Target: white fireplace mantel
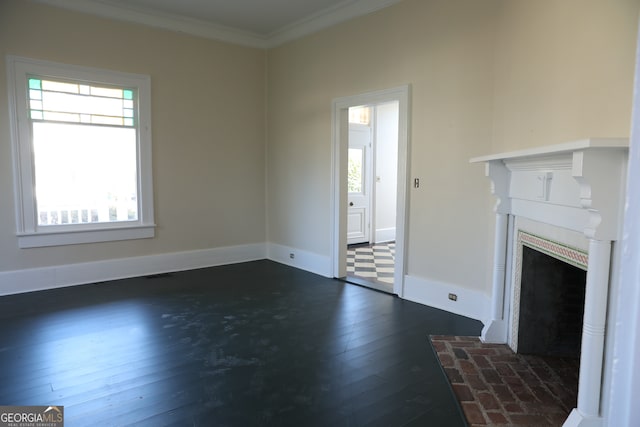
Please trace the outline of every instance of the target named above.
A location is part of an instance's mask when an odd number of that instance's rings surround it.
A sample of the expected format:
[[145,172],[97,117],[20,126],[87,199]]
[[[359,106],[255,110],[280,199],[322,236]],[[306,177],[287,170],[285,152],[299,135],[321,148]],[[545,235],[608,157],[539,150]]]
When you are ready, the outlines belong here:
[[492,193],[498,197],[496,213],[509,213],[584,233],[586,237],[601,240],[618,240],[622,215],[620,207],[624,196],[624,186],[628,148],[628,138],[593,138],[556,145],[473,158],[472,163],[482,162],[486,163],[486,174],[492,181]]
[[512,265],[513,251],[508,251],[509,217],[526,218],[541,223],[582,233],[589,241],[587,277],[577,405],[565,422],[564,426],[601,426],[603,418],[601,410],[603,362],[612,248],[612,243],[620,239],[626,184],[626,170],[628,158],[628,138],[591,138],[556,145],[472,158],[470,163],[485,163],[485,174],[491,181],[492,192],[497,198],[493,272],[491,318],[486,321],[481,337],[484,342],[506,343],[509,325],[510,299],[505,297],[511,279],[507,274],[506,266]]

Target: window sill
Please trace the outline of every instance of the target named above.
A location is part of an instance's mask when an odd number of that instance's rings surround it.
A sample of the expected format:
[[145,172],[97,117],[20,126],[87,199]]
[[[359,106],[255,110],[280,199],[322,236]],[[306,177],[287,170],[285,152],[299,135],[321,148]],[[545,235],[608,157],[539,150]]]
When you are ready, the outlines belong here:
[[23,233],[18,235],[18,244],[19,248],[31,248],[57,246],[114,241],[138,239],[151,238],[155,237],[155,224],[149,225],[140,225],[120,227],[113,227],[98,229],[70,230],[61,230],[30,233]]

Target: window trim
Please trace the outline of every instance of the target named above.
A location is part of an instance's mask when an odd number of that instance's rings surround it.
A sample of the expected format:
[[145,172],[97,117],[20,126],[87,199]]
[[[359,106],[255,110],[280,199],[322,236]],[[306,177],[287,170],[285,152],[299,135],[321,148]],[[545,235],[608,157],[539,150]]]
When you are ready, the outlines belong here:
[[[16,218],[16,233],[19,248],[26,248],[137,239],[154,237],[155,233],[152,168],[151,137],[151,85],[149,76],[59,63],[8,55],[6,59],[7,65],[9,103],[9,114],[12,144],[14,191]],[[29,119],[27,83],[29,75],[72,80],[136,88],[138,93],[138,141],[137,146],[138,220],[107,223],[73,224],[53,226],[38,226],[35,198],[31,130]]]

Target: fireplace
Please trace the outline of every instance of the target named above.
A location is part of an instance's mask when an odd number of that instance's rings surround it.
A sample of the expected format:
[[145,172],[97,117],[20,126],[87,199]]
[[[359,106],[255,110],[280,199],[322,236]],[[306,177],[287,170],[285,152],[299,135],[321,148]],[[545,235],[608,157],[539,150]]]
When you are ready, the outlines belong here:
[[515,352],[580,357],[580,368],[577,404],[563,426],[602,426],[602,408],[609,397],[603,365],[612,362],[605,357],[609,297],[617,288],[612,268],[618,261],[615,243],[619,240],[624,197],[628,140],[619,138],[593,138],[558,145],[474,158],[471,163],[483,162],[492,185],[492,193],[497,197],[494,245],[494,258],[490,317],[485,323],[481,338],[485,342],[508,343]]
[[514,306],[514,316],[512,320],[516,333],[512,335],[511,348],[518,353],[579,359],[581,341],[586,282],[586,271],[564,260],[528,246],[522,244],[519,300]]

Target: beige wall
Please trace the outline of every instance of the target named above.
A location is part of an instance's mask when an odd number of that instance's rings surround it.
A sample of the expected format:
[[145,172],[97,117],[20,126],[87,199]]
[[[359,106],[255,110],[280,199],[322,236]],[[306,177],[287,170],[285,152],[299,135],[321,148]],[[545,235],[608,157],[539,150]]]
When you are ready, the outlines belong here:
[[[166,31],[102,19],[18,0],[1,0],[0,9],[0,200],[0,271],[116,258],[265,242],[264,208],[264,157],[265,53],[261,50],[240,47]],[[18,249],[15,235],[11,151],[7,106],[7,90],[4,57],[8,54],[151,75],[152,86],[153,160],[157,231],[154,239],[35,249]]]
[[590,137],[628,137],[629,133],[636,37],[640,0],[509,0],[503,2],[500,11],[496,55],[493,150],[498,152],[536,146],[553,144]]
[[152,76],[154,175],[157,229],[156,239],[49,248],[18,250],[15,237],[11,155],[6,101],[0,103],[0,271],[269,241],[328,257],[330,253],[331,101],[336,98],[410,83],[411,87],[410,176],[421,178],[421,188],[409,190],[407,274],[489,293],[493,217],[490,210],[494,202],[481,165],[469,165],[469,157],[592,136],[628,136],[635,41],[639,0],[406,0],[386,9],[337,26],[266,52],[140,26],[97,18],[19,0],[0,1],[0,100],[7,98],[4,55],[10,54],[145,74]]
[[487,1],[465,0],[405,0],[395,6],[269,51],[268,144],[268,236],[270,241],[328,256],[330,230],[331,99],[409,83],[412,89],[410,140],[411,150],[410,175],[421,178],[422,186],[409,192],[408,253],[408,274],[489,293],[494,199],[489,196],[489,183],[483,176],[483,165],[468,165],[468,158],[482,154],[557,143],[593,136],[628,136],[639,0],[505,0]]
[[397,5],[270,51],[268,61],[269,84],[268,109],[268,241],[328,256],[330,251],[331,145],[331,102],[335,98],[411,83],[410,175],[421,179],[421,188],[409,190],[410,214],[408,228],[408,274],[484,290],[490,256],[486,251],[491,213],[487,182],[482,179],[482,167],[468,165],[469,158],[490,151],[492,111],[494,30],[498,2],[458,0],[405,0]]

